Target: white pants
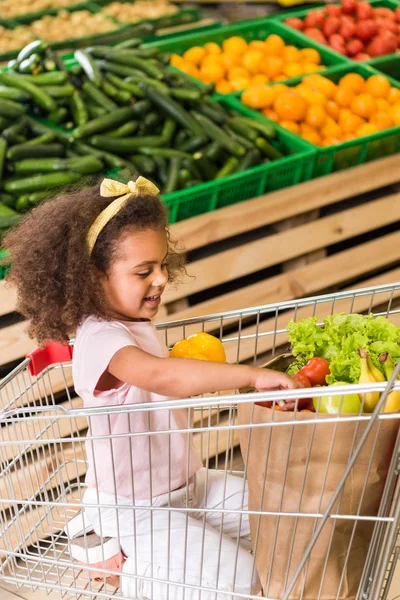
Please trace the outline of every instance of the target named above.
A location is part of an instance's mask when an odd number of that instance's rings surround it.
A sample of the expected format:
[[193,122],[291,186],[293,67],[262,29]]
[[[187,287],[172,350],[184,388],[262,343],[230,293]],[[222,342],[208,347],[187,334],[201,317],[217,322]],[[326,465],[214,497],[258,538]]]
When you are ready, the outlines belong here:
[[[134,508],[130,499],[118,498],[118,508],[106,508],[101,504],[115,505],[115,496],[88,489],[84,498],[86,513],[97,534],[102,536],[119,537],[121,546],[127,558],[122,570],[121,583],[123,596],[130,599],[169,600],[240,600],[255,591],[257,577],[250,549],[250,533],[248,516],[239,511],[247,510],[247,485],[243,479],[213,470],[202,468],[196,474],[190,484],[178,490],[153,498],[150,504],[155,510],[148,510],[149,501],[136,501]],[[187,507],[191,508],[220,509],[215,512],[185,511]],[[189,587],[170,583],[186,583]],[[167,507],[173,509],[156,510],[160,507]],[[221,592],[235,592],[237,596]],[[89,504],[101,505],[94,507]]]

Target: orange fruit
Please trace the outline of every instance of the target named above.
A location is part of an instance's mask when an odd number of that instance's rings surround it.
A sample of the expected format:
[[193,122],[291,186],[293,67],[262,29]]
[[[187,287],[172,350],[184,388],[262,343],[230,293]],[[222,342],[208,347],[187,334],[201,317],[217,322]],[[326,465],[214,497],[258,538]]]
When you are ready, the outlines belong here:
[[356,96],[352,101],[351,106],[351,110],[357,115],[364,118],[369,118],[376,110],[376,102],[374,98],[371,94],[363,93]]
[[301,63],[297,62],[289,62],[284,65],[283,71],[287,78],[293,78],[298,77],[303,74],[303,69]]
[[355,133],[356,131],[364,122],[362,118],[354,114],[348,109],[341,109],[338,122],[339,126],[343,133]]
[[388,94],[387,99],[387,100],[390,104],[394,104],[395,103],[400,102],[400,89],[393,87],[391,87]]
[[198,79],[202,80],[201,77],[202,77],[200,72],[198,68],[192,63],[188,62],[185,61],[183,64],[178,67],[181,71]]
[[269,108],[267,108],[262,110],[262,114],[274,122],[279,122],[279,118],[275,111]]
[[357,138],[356,137],[354,134],[350,133],[345,133],[342,137],[342,139],[344,142],[351,141]]
[[327,138],[341,139],[340,138],[342,133],[340,128],[338,124],[330,117],[327,117],[325,123],[321,129],[320,132],[322,137],[326,139]]
[[247,106],[257,109],[261,109],[268,108],[272,105],[273,101],[273,93],[270,86],[264,85],[256,85],[248,87],[242,94],[241,97],[242,102]]
[[176,68],[179,68],[187,63],[186,62],[180,55],[176,54],[172,54],[170,60],[170,64]]
[[282,53],[282,57],[285,62],[299,62],[301,61],[301,57],[300,50],[294,46],[290,45],[284,47]]
[[246,89],[249,85],[251,80],[247,77],[240,76],[242,77],[237,77],[229,81],[234,92],[235,91],[240,91]]
[[183,55],[183,58],[188,61],[196,65],[196,66],[200,65],[200,64],[206,55],[206,51],[203,47],[197,46],[192,46],[194,47],[188,49]]
[[219,55],[223,52],[220,46],[214,42],[207,42],[203,47],[207,54],[212,55]]
[[258,50],[264,53],[265,46],[264,41],[258,40],[254,40],[249,43],[248,48],[252,50]]
[[322,139],[318,132],[314,131],[315,132],[310,132],[302,134],[302,138],[313,144],[318,146],[322,145]]
[[327,98],[332,99],[336,91],[336,85],[330,80],[318,74],[311,74],[303,78],[303,83],[308,86],[319,91],[324,94]]
[[322,106],[318,105],[312,105],[308,107],[305,119],[305,122],[312,127],[318,129],[324,125],[327,117],[326,111]]
[[362,76],[356,73],[349,73],[340,79],[339,84],[340,87],[344,87],[351,90],[356,94],[361,93],[364,89],[365,82]]
[[263,61],[262,65],[262,69],[265,74],[272,80],[281,74],[282,74],[284,65],[282,58],[274,56],[266,56]]
[[240,66],[230,68],[227,72],[227,79],[230,81],[237,78],[238,77],[243,77],[250,78],[250,74],[245,68]]
[[369,77],[365,84],[365,91],[371,95],[376,98],[387,98],[389,94],[391,87],[389,81],[382,75],[377,74]]
[[306,63],[310,63],[315,65],[319,65],[321,61],[321,59],[320,55],[318,51],[312,48],[305,48],[300,50],[301,60],[302,60]]
[[280,82],[281,81],[285,81],[289,78],[285,75],[283,74],[281,75],[277,75],[279,76],[275,77],[274,81]]
[[247,43],[244,39],[239,36],[233,36],[224,40],[222,45],[224,52],[236,54],[243,54],[247,49]]
[[203,83],[211,83],[216,82],[223,78],[225,74],[225,70],[218,64],[212,65],[202,65],[200,69],[200,78]]
[[232,92],[233,90],[232,86],[230,82],[224,79],[220,79],[216,84],[216,91],[219,93],[224,94],[228,94]]
[[350,106],[355,97],[355,93],[353,91],[350,87],[340,86],[336,89],[333,99],[339,107],[346,108]]
[[341,143],[341,140],[339,138],[329,137],[323,140],[321,145],[324,147],[326,147],[339,144]]
[[266,55],[271,56],[281,56],[284,48],[285,48],[285,42],[280,36],[275,34],[271,34],[266,38],[264,46],[264,51]]
[[227,70],[228,70],[235,66],[240,66],[240,56],[236,54],[232,53],[225,52],[219,56],[221,65]]
[[313,63],[303,63],[303,73],[307,74],[311,74],[321,70],[321,66]]
[[400,124],[400,102],[398,102],[391,107],[390,111],[390,115],[393,120],[394,124],[394,125],[399,126]]
[[250,81],[251,83],[251,85],[263,84],[267,84],[269,81],[267,76],[263,74],[257,74],[253,76]]
[[264,54],[259,50],[248,50],[243,54],[241,64],[242,62],[243,67],[247,69],[250,73],[255,74],[260,72],[262,63],[264,59]]
[[379,130],[376,125],[375,125],[371,123],[365,123],[359,127],[356,132],[356,137],[361,137],[374,134],[378,132]]
[[377,98],[376,101],[376,105],[377,111],[388,112],[390,111],[390,105],[388,101],[384,99],[380,98]]
[[280,125],[286,129],[296,134],[299,134],[300,132],[300,128],[299,124],[293,121],[284,120],[280,122]]
[[308,103],[302,96],[293,91],[285,91],[276,96],[274,103],[274,109],[280,119],[281,120],[298,121],[302,121],[306,114]]
[[328,100],[326,96],[321,91],[314,89],[310,89],[311,94],[310,97],[310,102],[315,105],[325,106]]
[[371,118],[370,122],[375,125],[381,131],[391,127],[393,127],[394,123],[392,118],[389,113],[381,111],[377,111]]
[[325,106],[325,111],[326,109],[327,114],[335,120],[339,117],[339,113],[340,111],[338,104],[333,100],[328,100]]

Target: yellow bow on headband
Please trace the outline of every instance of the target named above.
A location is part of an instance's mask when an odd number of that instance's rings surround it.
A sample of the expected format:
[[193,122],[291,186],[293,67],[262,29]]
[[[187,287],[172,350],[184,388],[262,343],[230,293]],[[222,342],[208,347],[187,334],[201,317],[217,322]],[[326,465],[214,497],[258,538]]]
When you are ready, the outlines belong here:
[[101,184],[100,193],[102,197],[118,197],[112,202],[100,213],[91,226],[87,234],[87,245],[90,256],[94,246],[99,235],[108,222],[122,209],[130,198],[141,194],[155,196],[161,191],[151,182],[140,175],[135,182],[130,181],[126,184],[110,179],[104,179]]

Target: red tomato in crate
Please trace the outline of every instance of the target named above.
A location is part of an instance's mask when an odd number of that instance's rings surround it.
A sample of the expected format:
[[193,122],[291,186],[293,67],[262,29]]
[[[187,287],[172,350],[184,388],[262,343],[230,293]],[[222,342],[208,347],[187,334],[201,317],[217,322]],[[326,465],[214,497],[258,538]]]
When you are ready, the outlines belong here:
[[289,18],[285,20],[285,24],[295,29],[302,31],[304,26],[304,25],[303,21],[299,18]]
[[360,52],[360,53],[353,57],[352,58],[356,61],[366,61],[371,59],[370,55],[364,52]]
[[360,40],[356,39],[352,39],[354,40],[349,41],[346,47],[348,56],[353,57],[359,54],[361,54],[364,48],[363,44]]
[[313,386],[318,385],[326,385],[326,377],[330,372],[329,364],[327,360],[321,357],[314,357],[307,362],[305,366],[301,368],[299,372],[305,375]]
[[321,27],[323,24],[325,19],[324,16],[323,12],[317,9],[312,9],[307,15],[304,21],[304,26],[307,28]]
[[357,4],[356,0],[342,0],[341,5],[341,9],[344,14],[353,14],[356,12]]
[[375,21],[370,19],[357,23],[356,28],[356,34],[358,38],[364,42],[369,42],[378,32],[378,27]]
[[389,8],[382,7],[378,7],[374,9],[374,15],[377,16],[382,17],[388,20],[395,21],[396,19],[396,15],[394,11],[393,11]]
[[331,17],[327,18],[322,28],[322,30],[325,36],[328,37],[338,32],[341,25],[341,20],[337,17]]
[[395,12],[395,16],[398,23],[400,23],[400,6],[396,8],[394,12]]
[[331,16],[340,17],[342,12],[342,8],[340,6],[334,5],[327,5],[325,8],[325,13]]
[[307,28],[304,30],[304,34],[308,36],[318,42],[323,44],[327,44],[327,40],[324,35],[319,29],[315,28]]
[[367,2],[365,1],[361,1],[363,2],[357,2],[356,11],[357,20],[362,20],[369,19],[373,17],[374,11],[371,5]]
[[347,41],[352,40],[356,35],[356,24],[351,22],[342,22],[341,26],[339,30],[339,34]]

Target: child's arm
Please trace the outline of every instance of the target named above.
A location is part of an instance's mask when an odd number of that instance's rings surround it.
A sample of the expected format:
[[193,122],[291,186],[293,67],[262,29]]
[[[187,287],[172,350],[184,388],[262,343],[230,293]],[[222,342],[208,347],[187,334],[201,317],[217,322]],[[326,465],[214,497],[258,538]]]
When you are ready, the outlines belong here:
[[209,393],[248,386],[252,386],[259,390],[292,389],[298,387],[297,382],[285,374],[265,369],[261,369],[249,366],[210,362],[191,359],[169,358],[159,358],[145,352],[133,346],[127,346],[119,350],[112,358],[107,369],[109,373],[118,380],[161,395],[185,398],[205,393]]

